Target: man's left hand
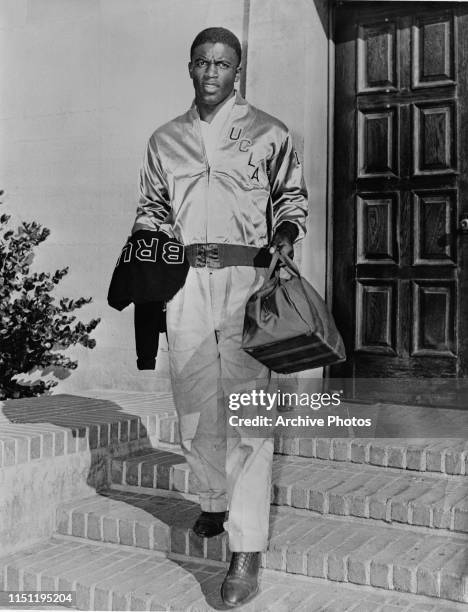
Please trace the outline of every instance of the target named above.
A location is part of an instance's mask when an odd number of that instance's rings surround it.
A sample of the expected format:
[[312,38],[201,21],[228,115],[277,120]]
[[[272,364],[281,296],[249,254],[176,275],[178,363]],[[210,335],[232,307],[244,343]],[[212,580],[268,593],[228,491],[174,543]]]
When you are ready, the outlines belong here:
[[292,259],[294,255],[293,243],[298,233],[298,227],[293,223],[285,221],[277,229],[273,237],[270,248],[270,253],[272,254],[276,251],[291,258]]

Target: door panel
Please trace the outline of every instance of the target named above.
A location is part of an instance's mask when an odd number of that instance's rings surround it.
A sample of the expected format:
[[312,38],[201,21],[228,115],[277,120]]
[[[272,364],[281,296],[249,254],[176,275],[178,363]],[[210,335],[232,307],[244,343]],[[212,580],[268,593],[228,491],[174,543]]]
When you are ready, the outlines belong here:
[[347,347],[348,361],[332,369],[332,376],[353,377],[468,377],[468,309],[467,304],[468,236],[459,230],[460,219],[468,214],[468,6],[449,2],[396,2],[362,3],[341,4],[336,10],[335,136],[333,232],[333,310]]
[[358,52],[357,64],[358,70],[358,93],[366,93],[384,91],[389,88],[395,90],[397,86],[396,55],[397,47],[395,37],[396,31],[394,23],[381,23],[377,25],[364,25],[359,27]]
[[357,172],[358,178],[375,178],[385,176],[396,176],[398,172],[398,108],[389,106],[389,108],[378,108],[358,110],[358,167]]
[[455,65],[454,60],[455,56],[454,15],[449,13],[445,16],[438,14],[433,15],[429,13],[421,16],[415,15],[412,30],[412,85],[413,89],[420,87],[431,87],[455,84]]
[[412,207],[414,220],[413,225],[414,246],[413,253],[413,265],[429,265],[438,266],[447,264],[457,266],[456,241],[447,240],[447,236],[456,235],[456,223],[457,195],[456,190],[446,189],[438,190],[414,190]]
[[428,176],[442,174],[454,174],[457,169],[457,135],[455,102],[451,100],[443,101],[417,103],[412,105],[413,164],[413,176]]
[[398,193],[380,193],[360,194],[356,196],[357,210],[356,226],[357,234],[357,264],[378,263],[378,262],[396,264],[398,259],[398,245],[397,241],[398,231],[397,223],[398,217]]

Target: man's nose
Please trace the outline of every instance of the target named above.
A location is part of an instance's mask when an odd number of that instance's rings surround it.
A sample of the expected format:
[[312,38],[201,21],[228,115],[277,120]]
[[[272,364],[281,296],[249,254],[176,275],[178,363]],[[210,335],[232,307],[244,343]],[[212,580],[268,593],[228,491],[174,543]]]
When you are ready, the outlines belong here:
[[208,75],[217,75],[218,71],[218,69],[216,64],[214,61],[210,61],[207,66],[206,73]]

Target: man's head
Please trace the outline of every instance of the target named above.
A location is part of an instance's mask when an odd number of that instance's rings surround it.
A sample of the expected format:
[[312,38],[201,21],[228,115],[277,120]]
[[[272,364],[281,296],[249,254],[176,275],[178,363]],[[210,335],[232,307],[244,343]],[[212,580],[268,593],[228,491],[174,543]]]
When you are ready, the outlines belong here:
[[199,33],[193,41],[190,52],[189,73],[194,85],[196,99],[198,104],[202,104],[212,108],[219,105],[231,94],[240,75],[241,46],[237,37],[227,29],[219,27],[205,29]]
[[220,43],[228,46],[236,52],[237,60],[237,64],[239,65],[241,61],[241,45],[239,39],[228,29],[220,27],[211,27],[202,31],[195,37],[190,50],[190,60],[193,60],[194,51],[197,47],[206,43],[213,43],[211,44]]

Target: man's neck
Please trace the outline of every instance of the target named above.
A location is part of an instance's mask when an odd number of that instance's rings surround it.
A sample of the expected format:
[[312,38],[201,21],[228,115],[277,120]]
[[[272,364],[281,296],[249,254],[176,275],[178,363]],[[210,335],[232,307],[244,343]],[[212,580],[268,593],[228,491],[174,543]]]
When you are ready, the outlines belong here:
[[217,105],[213,106],[204,104],[196,100],[196,103],[201,120],[210,123],[227,102],[236,94],[234,89],[231,94],[227,96],[224,100]]

